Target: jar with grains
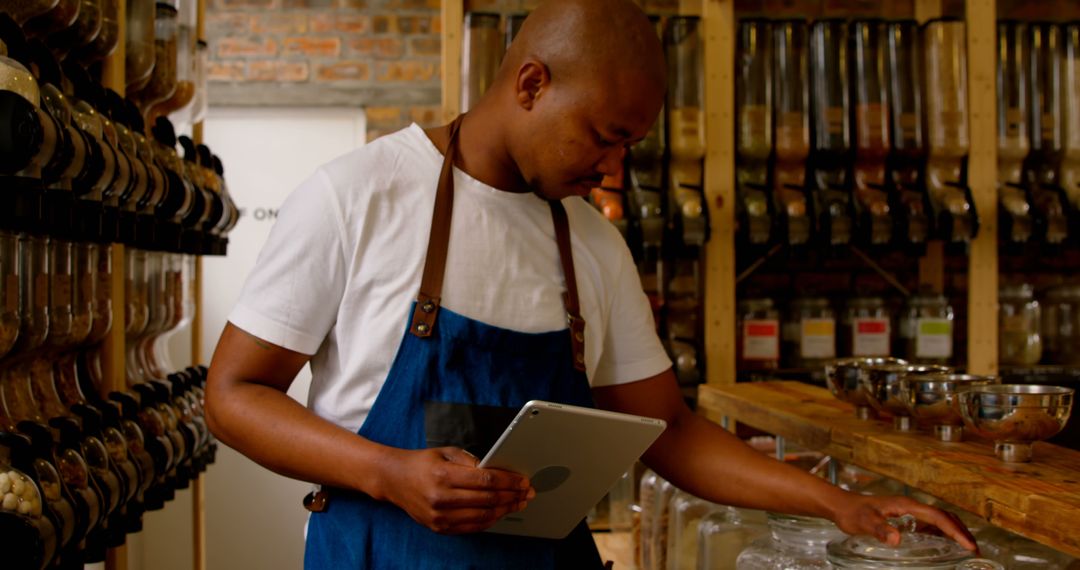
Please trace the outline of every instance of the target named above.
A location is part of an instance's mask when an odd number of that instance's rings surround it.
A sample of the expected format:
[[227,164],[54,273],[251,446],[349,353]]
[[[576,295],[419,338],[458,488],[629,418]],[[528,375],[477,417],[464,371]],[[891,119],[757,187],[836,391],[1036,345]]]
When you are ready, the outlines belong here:
[[883,299],[879,297],[856,297],[848,301],[842,318],[840,330],[840,341],[841,351],[844,356],[891,356],[892,330],[890,314]]
[[1042,312],[1041,325],[1044,361],[1049,364],[1070,365],[1080,364],[1080,286],[1072,285],[1065,285],[1048,290],[1041,304]]
[[828,299],[820,297],[804,297],[792,300],[789,308],[788,317],[783,328],[783,351],[790,367],[815,369],[823,366],[825,362],[836,357],[836,317]]
[[948,300],[943,294],[921,293],[910,297],[900,319],[900,333],[902,348],[902,357],[913,363],[926,364],[948,364],[953,357],[954,311]]
[[1038,363],[1042,355],[1041,322],[1041,309],[1039,303],[1035,300],[1033,287],[1028,284],[1005,285],[999,289],[999,363],[1007,365],[1030,366]]
[[775,370],[780,366],[780,314],[772,299],[764,298],[753,298],[740,301],[738,307],[738,316],[736,326],[737,370],[742,371],[752,371]]

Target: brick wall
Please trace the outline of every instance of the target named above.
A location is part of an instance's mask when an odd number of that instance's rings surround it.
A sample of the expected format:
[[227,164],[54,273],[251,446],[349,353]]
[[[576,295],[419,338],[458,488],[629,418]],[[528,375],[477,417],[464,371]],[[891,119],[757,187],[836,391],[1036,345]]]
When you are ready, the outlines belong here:
[[338,105],[363,107],[367,110],[369,139],[400,128],[413,121],[426,125],[438,122],[441,97],[441,23],[438,0],[208,0],[206,30],[210,51],[210,100],[213,105],[275,106],[315,106]]

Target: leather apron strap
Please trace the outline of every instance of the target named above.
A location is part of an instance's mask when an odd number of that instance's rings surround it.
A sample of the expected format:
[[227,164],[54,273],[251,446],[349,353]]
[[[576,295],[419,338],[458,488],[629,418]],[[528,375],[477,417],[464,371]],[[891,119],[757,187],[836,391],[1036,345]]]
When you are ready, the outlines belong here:
[[[450,125],[449,140],[437,188],[426,259],[419,291],[409,329],[411,334],[421,338],[429,337],[434,330],[441,301],[441,294],[449,244],[454,192],[453,167],[457,152],[457,139],[464,114],[460,115]],[[549,201],[554,224],[557,244],[567,290],[563,296],[568,319],[574,356],[574,367],[580,371],[585,371],[584,346],[585,322],[580,313],[580,305],[572,256],[569,224],[564,207],[559,201]]]

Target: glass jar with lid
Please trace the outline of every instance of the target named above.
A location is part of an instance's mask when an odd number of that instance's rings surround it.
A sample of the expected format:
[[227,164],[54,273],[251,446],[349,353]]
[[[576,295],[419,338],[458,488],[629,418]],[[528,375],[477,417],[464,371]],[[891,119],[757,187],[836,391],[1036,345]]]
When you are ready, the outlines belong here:
[[793,570],[829,568],[826,558],[826,548],[829,542],[843,539],[846,535],[831,522],[825,519],[772,513],[768,513],[768,522],[769,536],[757,540],[739,554],[736,564],[736,570]]
[[774,370],[780,367],[780,315],[771,298],[749,298],[739,302],[736,329],[737,370],[742,371],[753,371]]
[[883,299],[879,297],[856,297],[848,301],[841,320],[840,335],[841,352],[846,356],[891,356],[892,330],[890,314]]
[[1044,361],[1049,364],[1072,365],[1080,364],[1080,286],[1068,285],[1050,289],[1046,294],[1041,305],[1042,311],[1041,326]]
[[790,367],[797,368],[820,368],[829,360],[836,357],[836,317],[828,299],[820,297],[795,298],[790,304],[788,317],[783,327],[783,351]]
[[640,509],[638,519],[634,527],[633,538],[636,564],[640,569],[653,569],[653,555],[651,546],[652,536],[654,532],[652,521],[652,515],[654,511],[657,491],[662,478],[651,469],[647,469],[643,474],[640,482],[638,499]]
[[902,347],[902,357],[914,363],[927,364],[948,364],[953,355],[953,330],[955,317],[953,309],[945,295],[929,293],[920,293],[909,298],[900,319],[900,335]]
[[973,554],[949,538],[915,532],[915,518],[906,514],[899,522],[892,522],[901,529],[901,543],[893,548],[869,536],[856,536],[830,543],[827,548],[828,561],[831,568],[870,569],[891,569],[900,568],[922,570],[1003,570],[1004,566],[989,559],[974,559]]
[[752,510],[729,507],[723,507],[704,516],[698,526],[699,539],[698,562],[697,568],[701,570],[734,569],[738,557],[750,544],[768,534],[765,511]]
[[1010,570],[1064,570],[1076,567],[1076,560],[1066,554],[1031,540],[994,526],[987,526],[981,529],[973,531],[982,555],[999,563]]
[[657,486],[651,513],[652,519],[651,523],[652,531],[650,548],[652,560],[652,568],[662,570],[667,568],[667,556],[668,536],[671,514],[670,507],[672,498],[677,489],[670,481],[660,478]]
[[999,289],[999,362],[1006,365],[1029,366],[1038,363],[1042,355],[1041,322],[1041,307],[1034,297],[1034,289],[1030,284],[1005,285]]

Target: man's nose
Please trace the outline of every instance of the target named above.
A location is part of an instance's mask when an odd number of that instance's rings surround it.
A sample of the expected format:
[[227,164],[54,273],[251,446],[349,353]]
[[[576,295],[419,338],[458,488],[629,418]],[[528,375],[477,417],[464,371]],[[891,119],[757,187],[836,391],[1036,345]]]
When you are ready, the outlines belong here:
[[614,176],[618,174],[622,171],[623,162],[627,152],[626,147],[620,145],[605,152],[597,166],[597,171],[606,176]]

